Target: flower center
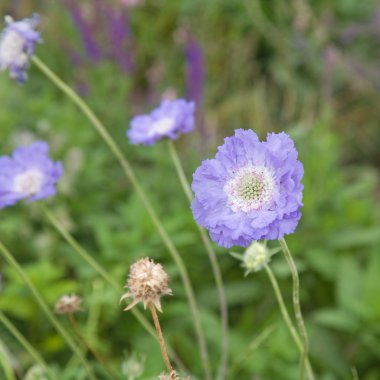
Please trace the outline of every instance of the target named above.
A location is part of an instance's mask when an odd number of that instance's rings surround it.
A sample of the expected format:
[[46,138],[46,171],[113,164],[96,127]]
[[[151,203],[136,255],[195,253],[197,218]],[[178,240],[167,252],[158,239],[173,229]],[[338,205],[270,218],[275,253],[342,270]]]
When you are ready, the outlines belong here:
[[25,64],[27,57],[23,50],[24,45],[25,41],[23,37],[18,33],[12,30],[7,32],[6,32],[0,44],[0,66],[7,66],[14,63],[21,65]]
[[228,204],[233,211],[236,212],[240,211],[247,212],[260,209],[271,200],[274,192],[275,184],[274,178],[270,171],[266,167],[248,165],[238,170],[230,180],[224,185],[224,190],[228,198]]
[[14,179],[14,191],[28,196],[38,193],[41,189],[43,182],[43,174],[39,170],[31,169],[17,175]]
[[153,123],[151,127],[151,133],[154,134],[161,134],[163,135],[171,131],[175,122],[176,121],[172,118],[166,117],[158,120]]

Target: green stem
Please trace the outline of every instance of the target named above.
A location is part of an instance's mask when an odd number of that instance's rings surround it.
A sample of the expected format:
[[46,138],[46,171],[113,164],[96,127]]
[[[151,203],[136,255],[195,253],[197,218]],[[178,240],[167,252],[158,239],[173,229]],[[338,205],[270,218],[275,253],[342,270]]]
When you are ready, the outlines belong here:
[[[265,264],[265,270],[268,276],[273,288],[281,313],[283,319],[300,353],[304,352],[304,347],[295,327],[294,326],[289,314],[288,310],[285,305],[284,299],[282,295],[281,291],[275,276],[269,266]],[[306,358],[306,370],[309,380],[314,380],[313,370],[312,369],[308,358]]]
[[274,331],[276,326],[272,325],[263,330],[260,334],[251,341],[246,349],[238,355],[237,359],[233,362],[229,370],[229,379],[236,379],[237,377],[235,374],[241,367],[244,362],[249,356],[253,352],[259,348],[269,337]]
[[301,376],[305,367],[305,363],[308,356],[309,346],[309,342],[307,333],[304,321],[302,314],[300,303],[299,292],[299,278],[297,268],[290,251],[285,240],[286,239],[280,239],[279,242],[283,252],[286,260],[291,271],[293,283],[293,304],[297,325],[303,342],[303,349],[301,355]]
[[5,259],[15,270],[18,274],[23,280],[36,300],[42,310],[51,323],[59,333],[64,340],[71,349],[77,356],[84,366],[89,378],[93,380],[97,380],[90,366],[81,352],[76,345],[74,341],[69,334],[61,324],[55,317],[52,313],[48,305],[47,305],[27,274],[14,258],[8,249],[4,245],[0,240],[0,250],[2,254]]
[[16,380],[11,363],[8,357],[8,355],[4,346],[2,342],[0,340],[0,363],[3,369],[4,375],[6,376],[6,380]]
[[[226,377],[227,373],[228,355],[228,309],[220,267],[218,263],[216,254],[213,248],[210,240],[204,228],[196,224],[204,244],[212,267],[214,279],[216,283],[219,301],[222,326],[221,339],[222,340],[221,347],[221,361],[219,371],[219,379],[222,380]],[[173,141],[169,140],[168,142],[170,154],[176,169],[177,174],[185,194],[190,203],[193,201],[193,195],[188,181],[187,181],[185,173]]]
[[68,317],[72,326],[74,332],[80,341],[92,354],[95,358],[103,367],[109,378],[114,379],[112,380],[118,379],[118,377],[114,375],[113,371],[112,370],[109,366],[106,360],[87,340],[83,335],[80,330],[77,323],[74,313],[68,313]]
[[158,231],[163,241],[177,266],[185,288],[200,349],[201,352],[202,362],[207,379],[211,379],[210,367],[208,354],[202,327],[200,321],[200,317],[194,293],[186,267],[182,259],[177,250],[163,226],[139,182],[132,168],[117,144],[104,126],[94,113],[84,101],[46,65],[38,58],[35,56],[31,59],[37,67],[60,89],[75,103],[89,120],[120,163],[126,175],[132,184],[136,192]]
[[44,370],[48,375],[50,379],[54,380],[58,380],[58,379],[41,356],[37,351],[25,338],[12,323],[1,311],[0,313],[0,321],[11,333],[18,341],[31,356]]

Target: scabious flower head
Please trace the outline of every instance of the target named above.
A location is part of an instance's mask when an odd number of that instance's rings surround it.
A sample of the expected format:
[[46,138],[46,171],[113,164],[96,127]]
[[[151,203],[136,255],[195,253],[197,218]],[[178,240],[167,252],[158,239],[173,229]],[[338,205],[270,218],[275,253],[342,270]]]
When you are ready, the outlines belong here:
[[27,198],[29,202],[47,198],[56,194],[55,185],[62,173],[61,162],[53,162],[48,155],[49,147],[47,143],[39,141],[31,144],[32,145],[18,147],[13,153],[11,157],[5,156],[0,156],[0,208],[13,205],[22,199]]
[[180,134],[189,132],[193,130],[195,125],[194,113],[195,111],[195,106],[194,102],[188,102],[182,99],[170,100],[164,99],[159,107],[155,109],[148,115],[140,115],[133,118],[131,122],[131,128],[128,130],[127,135],[132,144],[152,145],[157,141],[164,138],[176,139]]
[[279,239],[288,234],[293,233],[301,216],[302,196],[303,185],[300,183],[303,176],[303,166],[297,159],[298,153],[291,138],[283,132],[278,134],[268,133],[266,141],[260,142],[256,134],[251,130],[238,129],[234,136],[226,138],[223,145],[219,147],[214,159],[205,160],[193,175],[192,191],[196,194],[192,204],[193,215],[198,224],[205,227],[209,230],[211,238],[220,245],[228,248],[235,245],[246,247],[255,240],[270,240]]
[[57,302],[55,306],[55,313],[60,314],[71,314],[77,311],[81,310],[82,298],[74,294],[70,295],[65,295],[60,298]]
[[39,15],[33,15],[33,17],[29,19],[24,19],[19,21],[15,21],[9,16],[5,17],[6,26],[0,37],[0,72],[9,69],[10,77],[17,80],[20,83],[24,83],[27,78],[26,70],[29,64],[29,60],[34,51],[36,43],[41,42],[41,38],[39,33],[35,29],[39,21]]
[[160,264],[156,264],[150,258],[143,258],[133,264],[130,269],[128,279],[125,287],[130,290],[121,297],[121,301],[130,297],[134,300],[123,310],[129,310],[140,301],[144,303],[144,308],[149,304],[153,304],[158,310],[162,312],[160,301],[160,297],[163,295],[172,295],[172,290],[168,287],[169,277]]

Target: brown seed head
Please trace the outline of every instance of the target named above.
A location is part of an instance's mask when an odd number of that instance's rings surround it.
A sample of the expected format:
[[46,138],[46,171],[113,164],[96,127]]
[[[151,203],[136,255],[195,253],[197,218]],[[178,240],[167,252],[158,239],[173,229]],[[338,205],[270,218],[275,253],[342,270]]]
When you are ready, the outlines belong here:
[[163,295],[172,295],[172,290],[168,287],[169,277],[160,264],[156,264],[150,258],[143,258],[134,263],[130,268],[129,275],[125,287],[130,290],[121,297],[121,301],[130,297],[133,299],[132,303],[127,306],[124,310],[129,310],[140,301],[142,301],[145,309],[148,304],[153,304],[158,310],[162,312],[160,301],[160,297]]
[[182,378],[180,376],[179,377],[175,371],[173,371],[169,374],[166,374],[164,373],[160,375],[159,376],[159,380],[190,380],[190,377]]
[[60,298],[57,302],[55,306],[55,313],[60,314],[68,314],[73,313],[81,309],[82,298],[74,294],[70,295],[65,295]]

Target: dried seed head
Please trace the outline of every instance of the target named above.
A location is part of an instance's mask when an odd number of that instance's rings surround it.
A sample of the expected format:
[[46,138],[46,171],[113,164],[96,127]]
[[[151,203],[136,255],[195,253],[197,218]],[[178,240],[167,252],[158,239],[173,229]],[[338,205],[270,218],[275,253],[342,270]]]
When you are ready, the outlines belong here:
[[57,302],[55,306],[55,313],[60,314],[70,314],[75,312],[79,310],[81,310],[82,298],[74,294],[70,295],[65,295],[60,298]]
[[148,304],[153,304],[158,310],[162,312],[160,301],[160,297],[163,295],[172,295],[172,290],[168,287],[169,277],[160,264],[155,264],[150,258],[143,258],[134,263],[130,268],[128,279],[125,287],[130,290],[121,297],[121,301],[130,297],[133,299],[132,303],[127,306],[124,310],[129,310],[140,301],[142,301],[144,305],[144,309]]
[[169,374],[166,374],[164,373],[159,376],[159,380],[190,380],[190,377],[182,378],[181,377],[177,375],[175,371],[173,371]]

